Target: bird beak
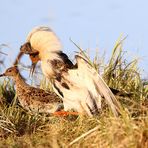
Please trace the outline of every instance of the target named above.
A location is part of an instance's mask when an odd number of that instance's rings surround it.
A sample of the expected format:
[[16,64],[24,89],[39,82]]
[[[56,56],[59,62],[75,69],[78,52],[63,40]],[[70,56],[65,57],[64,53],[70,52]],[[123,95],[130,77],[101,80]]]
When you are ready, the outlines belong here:
[[39,58],[38,52],[37,54],[35,53],[33,54],[31,54],[29,55],[32,62],[31,68],[30,71],[30,76],[32,76],[34,72],[36,65],[40,59]]
[[1,74],[0,73],[0,77],[1,77],[5,76],[5,73]]
[[37,63],[32,63],[29,76],[33,76],[34,71]]
[[18,65],[19,62],[24,53],[23,52],[19,52],[19,53],[16,58],[13,64],[14,66]]

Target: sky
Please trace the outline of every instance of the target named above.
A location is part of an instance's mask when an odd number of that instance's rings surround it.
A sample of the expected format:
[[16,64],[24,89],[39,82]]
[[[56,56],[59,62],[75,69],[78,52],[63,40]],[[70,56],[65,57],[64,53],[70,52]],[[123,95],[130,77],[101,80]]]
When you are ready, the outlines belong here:
[[[25,42],[27,34],[36,26],[41,26],[45,25],[51,27],[61,40],[63,47],[63,51],[71,57],[77,49],[70,40],[70,38],[84,49],[89,48],[91,53],[93,54],[97,48],[100,52],[105,50],[108,57],[109,57],[116,41],[121,34],[124,36],[128,35],[128,37],[124,43],[124,49],[127,53],[129,57],[140,57],[140,68],[144,77],[148,77],[148,72],[147,68],[148,62],[148,46],[147,42],[148,28],[148,1],[146,0],[91,0],[61,0],[63,1],[55,0],[0,0],[0,44],[7,44],[10,48],[3,48],[2,51],[8,53],[7,57],[5,56],[6,61],[7,65],[11,65],[19,51],[20,46]],[[25,61],[30,61],[26,57]],[[2,54],[0,58],[3,58]]]

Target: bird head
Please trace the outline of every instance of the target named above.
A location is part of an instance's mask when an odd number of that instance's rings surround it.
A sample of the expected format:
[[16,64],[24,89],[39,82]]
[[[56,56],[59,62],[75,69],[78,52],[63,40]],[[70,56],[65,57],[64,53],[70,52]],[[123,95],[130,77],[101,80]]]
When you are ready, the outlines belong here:
[[45,51],[52,52],[60,52],[61,50],[61,44],[55,33],[48,27],[37,27],[35,28],[28,34],[26,43],[22,46],[21,47],[21,52],[23,52],[27,54],[30,54],[38,51],[41,56],[44,51],[45,54]]
[[22,53],[29,54],[29,56],[32,62],[31,71],[33,74],[36,65],[39,60],[41,60],[41,61],[46,59],[46,60],[48,59],[49,61],[59,57],[57,53],[60,53],[61,51],[61,44],[59,40],[53,31],[48,27],[36,27],[28,34],[27,41],[24,45],[21,46],[20,50]]
[[5,76],[13,76],[13,77],[18,75],[19,71],[17,67],[18,66],[14,66],[9,68],[2,74],[0,74],[0,77]]
[[20,47],[20,52],[27,54],[32,54],[37,53],[35,54],[40,53],[38,51],[33,48],[32,47],[30,43],[31,42],[27,42]]

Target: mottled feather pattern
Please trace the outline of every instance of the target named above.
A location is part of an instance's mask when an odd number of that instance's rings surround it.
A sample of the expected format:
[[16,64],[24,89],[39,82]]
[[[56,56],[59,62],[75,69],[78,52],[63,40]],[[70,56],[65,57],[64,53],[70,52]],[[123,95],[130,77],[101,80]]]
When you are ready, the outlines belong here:
[[[16,91],[18,98],[19,101],[22,107],[23,107],[27,110],[30,110],[36,112],[40,112],[53,113],[62,109],[62,100],[55,94],[57,93],[51,92],[46,92],[45,90],[33,87],[26,83],[23,79],[19,73],[19,72],[16,67],[12,67],[8,69],[7,69],[5,73],[3,74],[6,76],[12,76],[15,82],[16,87]],[[8,71],[11,70],[10,72]]]

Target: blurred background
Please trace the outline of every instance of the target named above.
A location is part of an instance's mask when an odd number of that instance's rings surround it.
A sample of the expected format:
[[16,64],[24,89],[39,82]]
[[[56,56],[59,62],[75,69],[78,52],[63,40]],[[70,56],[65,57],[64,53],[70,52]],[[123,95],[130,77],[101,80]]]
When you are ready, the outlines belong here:
[[[128,36],[124,43],[124,50],[127,51],[128,58],[139,57],[140,61],[139,67],[144,78],[148,78],[148,71],[147,67],[148,63],[148,45],[147,41],[148,27],[148,1],[146,0],[106,0],[93,0],[89,1],[83,0],[77,0],[73,1],[65,0],[60,1],[58,0],[51,1],[51,0],[6,0],[2,1],[2,0],[0,2],[0,44],[5,44],[9,47],[1,47],[1,52],[2,51],[8,54],[8,56],[1,55],[0,58],[2,59],[4,58],[6,62],[4,69],[10,66],[15,59],[21,45],[25,42],[27,34],[31,31],[33,27],[42,25],[46,25],[52,28],[57,35],[60,39],[62,43],[64,52],[67,53],[69,57],[73,59],[74,51],[79,51],[73,44],[70,40],[70,38],[76,43],[84,49],[90,49],[90,54],[93,56],[97,48],[100,53],[106,52],[107,59],[109,58],[116,41],[121,34],[124,36]],[[24,61],[29,63],[29,59],[25,56]]]

